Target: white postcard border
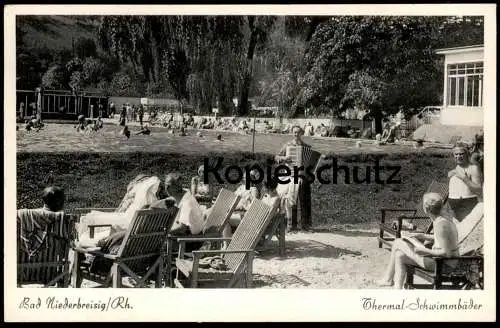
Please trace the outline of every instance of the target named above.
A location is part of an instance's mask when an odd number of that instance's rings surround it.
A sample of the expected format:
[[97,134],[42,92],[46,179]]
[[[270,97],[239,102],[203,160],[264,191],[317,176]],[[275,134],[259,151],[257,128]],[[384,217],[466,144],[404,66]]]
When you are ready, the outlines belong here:
[[[496,213],[495,202],[496,160],[496,6],[492,4],[436,4],[432,5],[302,5],[276,6],[147,6],[43,5],[10,5],[4,7],[4,86],[5,90],[4,109],[4,256],[4,305],[5,321],[221,321],[496,321],[496,258]],[[209,290],[143,289],[138,290],[120,289],[51,289],[15,288],[16,275],[15,224],[13,219],[16,208],[16,188],[15,95],[15,15],[48,15],[156,14],[240,14],[357,15],[485,15],[485,51],[484,96],[485,119],[484,123],[486,160],[485,165],[485,217],[485,291],[417,291],[321,289]],[[421,302],[425,300],[430,304],[442,304],[473,303],[481,306],[480,310],[411,310],[363,309],[367,298],[374,299],[377,305],[396,305],[402,302]],[[65,296],[72,301],[109,304],[126,297],[132,309],[86,310],[51,310],[44,305],[51,296],[63,303]],[[18,307],[25,296],[36,302],[39,297],[42,305],[39,309],[23,310]]]

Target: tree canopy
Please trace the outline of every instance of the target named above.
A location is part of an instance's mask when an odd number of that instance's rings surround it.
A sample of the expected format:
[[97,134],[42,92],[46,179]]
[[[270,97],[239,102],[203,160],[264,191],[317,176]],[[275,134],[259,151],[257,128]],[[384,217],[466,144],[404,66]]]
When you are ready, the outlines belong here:
[[[177,16],[101,16],[96,33],[97,44],[90,37],[74,40],[73,51],[60,51],[53,53],[46,49],[27,49],[22,40],[26,32],[21,24],[16,24],[18,88],[31,88],[40,85],[50,88],[63,88],[75,90],[94,88],[112,95],[174,97],[184,104],[189,104],[202,113],[209,113],[216,105],[222,115],[247,115],[250,108],[250,99],[262,106],[276,106],[280,108],[279,115],[295,117],[305,110],[316,115],[339,115],[347,109],[357,107],[379,117],[382,112],[392,113],[402,108],[408,112],[413,108],[441,103],[443,59],[435,54],[437,48],[479,44],[483,43],[483,17],[412,16]],[[238,106],[234,105],[233,98],[238,98]]]

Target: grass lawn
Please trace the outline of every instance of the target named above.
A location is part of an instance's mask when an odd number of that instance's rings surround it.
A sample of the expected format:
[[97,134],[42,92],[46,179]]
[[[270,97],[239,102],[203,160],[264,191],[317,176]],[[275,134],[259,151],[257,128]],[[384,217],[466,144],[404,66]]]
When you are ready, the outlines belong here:
[[[201,155],[166,153],[139,152],[131,153],[91,153],[87,152],[43,153],[25,152],[17,154],[17,208],[31,208],[41,206],[40,193],[47,185],[54,184],[62,186],[67,194],[66,208],[85,207],[117,207],[124,195],[128,182],[140,173],[154,174],[163,177],[167,172],[180,171],[187,186],[205,157],[217,156],[215,153]],[[400,184],[378,184],[374,183],[368,184],[345,184],[340,172],[338,184],[322,184],[315,182],[312,188],[313,202],[312,206],[313,224],[317,227],[331,227],[335,225],[356,224],[361,223],[371,225],[376,222],[379,208],[414,208],[419,201],[423,193],[432,180],[446,181],[447,171],[453,167],[453,162],[448,154],[409,153],[405,155],[397,154],[388,154],[380,157],[380,165],[401,165]],[[365,167],[374,164],[372,155],[361,154],[337,156],[338,164],[349,166],[351,173],[354,166],[360,166],[360,177],[364,177]],[[258,161],[263,163],[271,155],[259,153],[254,161],[251,153],[218,153],[224,157],[224,163],[242,166]],[[237,186],[226,184],[233,191]],[[382,173],[382,180],[388,174]]]
[[[47,185],[54,184],[62,186],[67,194],[66,208],[85,207],[117,207],[125,193],[127,184],[141,172],[161,176],[173,171],[179,171],[183,176],[187,187],[205,158],[224,157],[224,165],[236,164],[241,167],[257,162],[265,164],[267,159],[272,157],[291,136],[257,133],[255,143],[256,156],[252,154],[252,136],[233,133],[204,130],[202,138],[192,129],[186,137],[174,136],[156,128],[150,136],[131,136],[130,140],[118,134],[119,127],[107,124],[98,134],[88,135],[77,133],[72,124],[48,124],[39,132],[25,132],[22,128],[17,133],[17,208],[29,208],[41,206],[40,193]],[[305,141],[324,154],[334,155],[340,165],[347,165],[352,176],[354,167],[358,166],[360,179],[365,176],[365,168],[373,165],[378,157],[381,166],[396,165],[401,167],[399,174],[400,184],[378,184],[373,181],[369,184],[344,184],[344,173],[338,173],[338,184],[322,184],[315,182],[312,188],[313,202],[312,206],[313,222],[317,227],[351,224],[373,224],[377,218],[379,208],[414,208],[432,180],[447,181],[447,171],[453,168],[453,161],[448,150],[430,148],[417,150],[404,145],[376,146],[370,141],[364,141],[360,148],[356,148],[356,140],[320,139],[305,137]],[[220,132],[225,141],[217,143],[214,138]],[[226,183],[225,187],[233,190],[237,187]],[[381,179],[386,179],[388,173],[382,172]],[[132,133],[139,128],[131,127]]]

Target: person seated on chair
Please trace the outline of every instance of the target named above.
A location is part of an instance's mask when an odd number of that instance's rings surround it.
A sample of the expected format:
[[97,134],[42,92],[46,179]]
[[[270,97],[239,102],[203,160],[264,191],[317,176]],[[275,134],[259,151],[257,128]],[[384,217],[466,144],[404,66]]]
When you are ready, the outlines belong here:
[[211,203],[213,196],[213,189],[209,183],[204,183],[204,165],[200,165],[197,172],[199,174],[191,179],[191,186],[190,190],[192,195],[200,202],[205,203]]
[[[118,227],[114,226],[112,232],[109,236],[102,238],[98,241],[96,246],[100,248],[100,253],[111,254],[117,254],[127,233],[128,226],[120,226]],[[175,200],[169,198],[166,194],[165,189],[162,183],[160,183],[156,195],[156,197],[162,200],[162,202],[158,201],[145,205],[140,209],[151,209],[156,208],[176,210],[175,205]],[[87,262],[89,262],[91,272],[103,275],[108,274],[112,264],[112,261],[103,257],[87,257]]]
[[[97,242],[97,247],[101,247],[101,252],[106,253],[113,254],[117,253],[122,242],[127,232],[128,226],[113,226],[112,233],[108,236],[101,239]],[[157,189],[156,196],[158,200],[151,203],[143,205],[141,209],[154,209],[152,208],[170,209],[175,207],[175,201],[167,195],[163,182],[160,182]]]
[[[250,186],[250,189],[246,189],[246,179],[244,174],[243,176],[241,185],[235,190],[235,195],[240,196],[240,200],[237,205],[234,212],[231,217],[228,225],[224,228],[223,233],[223,237],[231,237],[233,232],[234,232],[241,221],[243,217],[245,212],[247,211],[254,199],[260,199],[260,191],[258,185],[254,185]],[[253,170],[249,173],[253,181],[257,180],[259,174],[257,170]]]
[[95,247],[97,242],[102,238],[110,234],[109,230],[100,231],[95,233],[94,237],[90,236],[89,226],[96,225],[107,225],[111,226],[111,233],[127,229],[136,211],[139,210],[163,197],[161,186],[162,182],[158,177],[148,175],[140,174],[128,184],[126,194],[118,207],[112,212],[105,212],[94,210],[80,217],[80,223],[78,228],[79,232],[79,245],[83,247]]
[[[160,199],[150,204],[143,207],[143,209],[170,209],[174,207],[178,209],[175,221],[170,230],[170,234],[178,237],[194,235],[200,234],[203,228],[204,221],[205,217],[195,198],[191,195],[190,191],[183,188],[180,174],[175,172],[167,175],[165,179],[164,188],[161,184],[158,190],[157,195]],[[117,252],[126,234],[126,228],[115,232],[99,241],[96,246],[101,247],[101,252]],[[186,251],[189,252],[193,250],[198,249],[204,244],[200,242],[186,243]]]
[[[168,207],[168,203],[173,201],[174,205],[179,209],[177,213],[176,219],[170,231],[171,235],[179,237],[185,236],[198,235],[202,233],[207,213],[199,204],[196,199],[192,194],[190,190],[183,188],[182,179],[180,173],[176,172],[167,175],[165,181],[166,192],[169,196],[167,199],[158,201],[152,204],[151,203],[151,208],[162,208],[166,205]],[[198,249],[203,246],[203,242],[193,242],[188,244],[187,242],[185,251],[188,252]]]
[[[276,178],[272,177],[268,177],[265,181],[263,185],[262,195],[261,200],[267,205],[271,208],[274,216],[281,215],[281,199],[276,189],[278,185]],[[266,236],[271,234],[275,231],[272,231],[273,226],[271,223],[268,228],[263,235]],[[281,217],[280,219],[285,219],[285,217]]]
[[65,198],[64,190],[60,187],[56,186],[49,186],[43,190],[42,197],[43,205],[41,208],[33,209],[19,209],[17,212],[17,232],[22,242],[19,246],[31,256],[35,256],[43,247],[43,242],[46,236],[45,227],[51,222],[48,222],[48,215],[45,219],[43,215],[39,216],[33,216],[34,212],[43,214],[58,213],[62,212],[64,208]]
[[[449,257],[458,255],[458,234],[457,229],[451,218],[446,218],[440,215],[443,205],[443,199],[438,193],[426,193],[423,197],[423,206],[424,212],[433,220],[433,234],[428,234],[420,233],[414,234],[410,237],[396,238],[393,243],[389,262],[385,273],[382,279],[376,283],[380,286],[394,286],[395,289],[402,289],[403,287],[406,274],[406,265],[417,265],[427,270],[435,270],[435,261],[428,256],[440,256]],[[433,242],[432,249],[426,248],[422,242],[429,241]]]
[[482,188],[483,178],[481,170],[477,165],[470,163],[469,158],[469,153],[467,145],[459,142],[454,148],[453,153],[457,166],[448,173],[449,181],[449,195],[448,200],[450,207],[458,221],[461,221],[469,214],[479,201],[482,196]]

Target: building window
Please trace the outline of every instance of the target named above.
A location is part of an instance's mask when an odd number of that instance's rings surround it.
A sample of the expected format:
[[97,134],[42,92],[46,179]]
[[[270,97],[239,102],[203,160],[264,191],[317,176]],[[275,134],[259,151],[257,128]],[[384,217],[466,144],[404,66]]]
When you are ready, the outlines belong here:
[[482,107],[483,79],[483,62],[473,62],[475,63],[452,64],[447,67],[448,83],[447,106],[454,106]]

